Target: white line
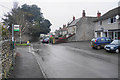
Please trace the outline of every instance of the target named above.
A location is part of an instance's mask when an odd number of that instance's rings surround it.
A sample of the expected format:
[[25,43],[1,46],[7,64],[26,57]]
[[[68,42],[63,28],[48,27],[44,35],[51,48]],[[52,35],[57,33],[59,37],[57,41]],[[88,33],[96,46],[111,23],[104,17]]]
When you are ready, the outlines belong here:
[[35,55],[32,43],[31,45],[32,49],[31,53],[33,54],[36,59],[37,63],[38,64],[40,69],[42,73],[44,78],[46,79],[44,80],[47,80],[47,76],[43,70],[43,69],[36,56]]
[[[43,67],[42,69],[41,65],[38,60],[37,57],[35,57],[37,62],[42,73],[44,78],[46,79],[44,80],[47,80],[47,77],[44,71],[43,72]],[[33,52],[31,53],[35,56],[35,53]]]

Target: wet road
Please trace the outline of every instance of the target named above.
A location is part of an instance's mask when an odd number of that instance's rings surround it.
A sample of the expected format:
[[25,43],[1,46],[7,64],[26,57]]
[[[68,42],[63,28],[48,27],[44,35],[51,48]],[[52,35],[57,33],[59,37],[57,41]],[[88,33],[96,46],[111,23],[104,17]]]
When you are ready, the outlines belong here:
[[85,50],[77,50],[73,48],[64,46],[57,45],[41,44],[35,44],[31,47],[34,51],[34,54],[39,64],[42,68],[42,69],[48,78],[117,78],[118,76],[118,65],[116,64],[111,63],[107,61],[101,60],[103,59],[98,59],[94,57],[87,55],[84,54],[89,53],[89,51]]

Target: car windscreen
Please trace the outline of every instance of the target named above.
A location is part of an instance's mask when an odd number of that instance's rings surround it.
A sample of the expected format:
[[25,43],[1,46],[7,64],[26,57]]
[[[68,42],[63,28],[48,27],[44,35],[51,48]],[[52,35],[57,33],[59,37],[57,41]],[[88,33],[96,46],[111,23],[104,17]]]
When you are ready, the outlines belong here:
[[120,44],[120,40],[115,40],[110,43],[112,44]]
[[45,40],[49,40],[49,38],[45,38]]
[[106,38],[106,41],[109,42],[112,40],[110,38]]

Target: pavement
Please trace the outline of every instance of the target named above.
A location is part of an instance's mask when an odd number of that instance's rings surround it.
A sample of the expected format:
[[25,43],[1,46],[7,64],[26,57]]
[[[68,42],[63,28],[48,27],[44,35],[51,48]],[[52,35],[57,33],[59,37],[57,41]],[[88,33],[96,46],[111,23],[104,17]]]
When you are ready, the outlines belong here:
[[30,78],[28,79],[32,78],[30,79],[35,78],[39,80],[40,78],[44,78],[40,68],[38,64],[34,55],[30,52],[29,51],[29,47],[28,46],[26,47],[18,47],[16,51],[17,55],[16,53],[16,61],[15,59],[16,63],[14,67],[13,71],[11,71],[11,76],[10,74],[9,78],[15,78],[19,79],[24,78]]

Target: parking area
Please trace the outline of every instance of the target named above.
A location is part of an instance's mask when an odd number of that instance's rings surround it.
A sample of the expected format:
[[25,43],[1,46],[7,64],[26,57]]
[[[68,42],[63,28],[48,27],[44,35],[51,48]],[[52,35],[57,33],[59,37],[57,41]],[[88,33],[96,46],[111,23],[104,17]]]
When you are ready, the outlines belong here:
[[113,63],[118,63],[118,54],[113,52],[107,52],[103,49],[97,50],[98,49],[93,49],[91,46],[90,41],[82,41],[78,42],[74,42],[64,43],[58,44],[56,45],[67,46],[75,48],[84,50],[88,52],[92,53],[93,57],[94,55],[98,55],[108,58],[110,62],[113,61]]
[[81,49],[87,50],[97,54],[103,54],[117,56],[118,54],[117,53],[109,52],[107,52],[103,49],[97,50],[92,48],[90,42],[91,41],[82,41],[78,42],[74,42],[64,43],[58,44],[64,46],[68,46]]

